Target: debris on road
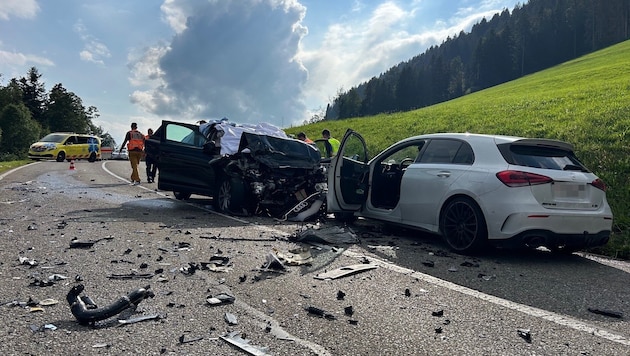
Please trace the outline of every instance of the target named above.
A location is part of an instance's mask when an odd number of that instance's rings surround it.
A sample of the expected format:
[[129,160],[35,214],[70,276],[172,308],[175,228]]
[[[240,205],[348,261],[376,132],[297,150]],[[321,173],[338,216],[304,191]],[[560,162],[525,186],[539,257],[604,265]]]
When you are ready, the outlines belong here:
[[266,261],[261,268],[262,270],[267,271],[271,270],[280,271],[284,271],[285,269],[284,265],[276,255],[275,253],[269,253],[266,257]]
[[107,278],[112,279],[128,280],[133,279],[149,279],[151,278],[155,275],[151,273],[143,273],[141,274],[133,272],[132,273],[126,274],[112,274]]
[[149,320],[159,320],[163,318],[163,316],[159,314],[151,314],[153,315],[142,316],[133,318],[125,319],[118,319],[119,325],[124,325],[136,323]]
[[220,338],[230,344],[237,347],[242,350],[252,355],[257,356],[262,356],[267,355],[268,348],[266,347],[255,346],[250,344],[250,340],[241,338],[238,331],[234,331],[224,336],[221,336]]
[[227,312],[226,312],[224,316],[225,321],[230,325],[237,325],[238,323],[237,316],[231,313]]
[[531,333],[530,329],[517,329],[517,334],[526,341],[526,342],[531,343]]
[[440,310],[434,311],[432,312],[432,316],[437,317],[442,317],[444,314],[444,312],[441,308]]
[[85,249],[94,247],[93,246],[93,245],[101,241],[107,240],[111,240],[114,238],[111,236],[109,236],[104,238],[93,240],[79,240],[76,238],[70,241],[70,245],[69,248],[79,248],[77,249],[85,248]]
[[185,335],[181,335],[179,338],[179,343],[182,344],[194,342],[198,341],[203,340],[203,337],[192,338],[190,339],[185,339]]
[[298,241],[305,242],[323,242],[331,244],[352,244],[360,242],[357,235],[349,229],[332,225],[331,227],[320,228],[316,229],[311,227],[297,233],[294,238]]
[[304,309],[310,314],[311,314],[330,320],[335,320],[336,316],[331,313],[324,310],[320,308],[313,306],[309,306]]
[[588,307],[588,311],[592,313],[610,317],[615,318],[622,319],[623,317],[623,313],[617,311],[609,310],[594,308]]
[[144,288],[139,288],[120,298],[116,301],[106,307],[100,308],[89,309],[80,294],[84,291],[84,285],[76,285],[67,293],[67,299],[72,313],[81,325],[93,324],[97,321],[103,320],[109,318],[118,314],[129,308],[135,308],[142,300],[154,297],[154,295],[149,289],[149,285]]
[[369,264],[358,264],[346,266],[330,271],[319,274],[313,277],[316,279],[324,280],[331,279],[335,279],[354,274],[377,268],[377,265]]
[[19,258],[19,263],[22,265],[27,265],[31,267],[31,268],[36,266],[39,264],[36,260],[22,256],[20,257]]
[[309,265],[312,263],[313,259],[312,255],[309,249],[301,247],[296,249],[291,250],[286,253],[279,252],[274,249],[275,255],[287,265],[294,266],[305,265]]
[[209,296],[206,298],[206,302],[211,305],[217,305],[230,304],[234,303],[235,299],[235,297],[226,293],[221,293],[214,296]]

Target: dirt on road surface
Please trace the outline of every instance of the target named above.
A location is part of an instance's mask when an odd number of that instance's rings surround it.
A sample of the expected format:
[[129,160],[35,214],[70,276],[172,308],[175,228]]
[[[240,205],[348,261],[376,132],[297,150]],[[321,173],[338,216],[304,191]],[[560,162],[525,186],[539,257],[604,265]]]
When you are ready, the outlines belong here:
[[[626,264],[602,263],[577,255],[559,256],[539,251],[492,251],[474,258],[450,253],[437,238],[361,220],[350,229],[325,219],[316,227],[340,229],[355,242],[296,241],[297,233],[311,225],[283,222],[263,217],[229,217],[212,211],[210,199],[196,196],[188,202],[176,201],[169,192],[156,191],[157,183],[131,186],[125,180],[131,171],[128,162],[77,162],[72,170],[65,163],[39,162],[0,177],[0,299],[3,316],[0,322],[0,354],[89,354],[286,355],[630,355],[630,280]],[[92,317],[113,303],[127,304],[125,296],[143,287],[146,292],[134,307],[93,323],[80,323],[66,299],[71,289],[83,285],[84,315]],[[97,309],[89,309],[89,299],[96,304]]]

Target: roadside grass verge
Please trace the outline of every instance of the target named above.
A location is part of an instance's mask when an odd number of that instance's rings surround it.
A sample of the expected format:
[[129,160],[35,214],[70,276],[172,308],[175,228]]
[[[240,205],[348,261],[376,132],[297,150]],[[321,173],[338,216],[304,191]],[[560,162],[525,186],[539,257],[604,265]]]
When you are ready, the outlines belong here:
[[28,164],[32,162],[31,160],[19,160],[15,161],[0,161],[0,174],[2,174],[14,168]]
[[619,258],[630,259],[630,117],[630,40],[614,46],[519,79],[443,103],[412,111],[341,120],[329,120],[303,126],[285,129],[289,134],[304,131],[310,138],[319,138],[323,128],[329,129],[334,137],[341,139],[347,128],[351,128],[364,136],[371,157],[402,138],[428,133],[445,132],[465,132],[556,139],[572,143],[579,158],[608,185],[607,197],[614,214],[614,232],[610,242],[596,252]]

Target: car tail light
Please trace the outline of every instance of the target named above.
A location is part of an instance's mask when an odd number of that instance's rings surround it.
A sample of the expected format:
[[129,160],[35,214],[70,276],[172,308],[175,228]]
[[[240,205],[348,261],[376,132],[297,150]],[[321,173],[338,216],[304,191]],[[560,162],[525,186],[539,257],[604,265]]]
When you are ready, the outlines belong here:
[[607,188],[605,184],[601,179],[598,178],[596,179],[590,183],[593,186],[605,192]]
[[542,175],[526,172],[510,170],[502,171],[496,174],[497,178],[505,185],[511,187],[518,187],[535,185],[551,183],[553,180],[552,178]]

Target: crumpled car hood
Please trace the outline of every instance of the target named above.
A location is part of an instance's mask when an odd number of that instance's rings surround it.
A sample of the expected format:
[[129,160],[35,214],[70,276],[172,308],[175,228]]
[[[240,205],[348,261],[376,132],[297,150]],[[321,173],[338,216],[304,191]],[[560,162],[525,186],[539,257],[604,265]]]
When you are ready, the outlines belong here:
[[249,153],[253,159],[271,168],[313,168],[319,166],[321,157],[320,152],[313,146],[298,140],[256,134],[243,132],[241,138],[238,150],[239,153]]

